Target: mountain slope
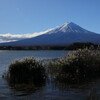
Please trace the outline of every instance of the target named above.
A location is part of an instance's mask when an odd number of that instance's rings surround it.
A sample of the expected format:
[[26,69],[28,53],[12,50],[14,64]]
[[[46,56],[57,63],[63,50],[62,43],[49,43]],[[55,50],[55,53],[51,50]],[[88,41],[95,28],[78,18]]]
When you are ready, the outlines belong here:
[[7,45],[12,46],[49,46],[47,45],[52,46],[65,46],[72,43],[77,42],[90,42],[98,44],[100,44],[100,34],[97,34],[84,29],[77,25],[71,22],[72,23],[66,23],[61,26],[51,30],[51,31],[48,32],[44,34],[40,35],[37,36],[32,38],[21,40],[14,42],[4,43],[0,44],[0,46],[9,46]]

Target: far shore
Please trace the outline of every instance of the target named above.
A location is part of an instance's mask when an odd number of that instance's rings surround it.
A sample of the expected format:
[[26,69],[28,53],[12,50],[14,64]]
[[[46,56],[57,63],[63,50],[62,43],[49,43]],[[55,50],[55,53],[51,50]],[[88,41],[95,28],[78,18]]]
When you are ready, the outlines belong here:
[[89,42],[85,43],[77,42],[75,43],[73,43],[69,45],[63,46],[48,46],[50,45],[46,46],[0,46],[0,50],[75,50],[79,49],[90,48],[92,45],[95,49],[96,48],[99,46],[100,46],[100,45],[91,43]]

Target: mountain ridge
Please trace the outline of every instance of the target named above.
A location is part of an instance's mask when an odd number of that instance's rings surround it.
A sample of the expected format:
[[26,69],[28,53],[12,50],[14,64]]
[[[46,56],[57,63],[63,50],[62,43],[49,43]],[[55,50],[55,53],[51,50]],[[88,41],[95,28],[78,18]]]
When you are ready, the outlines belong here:
[[49,31],[45,33],[32,38],[20,40],[18,41],[5,43],[1,43],[0,46],[48,46],[46,45],[53,46],[63,46],[71,44],[75,42],[91,42],[96,44],[100,44],[100,34],[99,34],[92,32],[91,32],[87,30],[72,22],[68,22],[70,23],[64,23],[64,24]]

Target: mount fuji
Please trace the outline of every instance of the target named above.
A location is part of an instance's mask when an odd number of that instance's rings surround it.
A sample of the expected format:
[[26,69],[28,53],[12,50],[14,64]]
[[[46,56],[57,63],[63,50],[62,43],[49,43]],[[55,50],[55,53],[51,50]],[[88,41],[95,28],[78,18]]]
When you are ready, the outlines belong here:
[[25,39],[13,42],[3,43],[0,44],[0,46],[65,46],[71,44],[75,42],[89,42],[97,44],[100,44],[100,34],[95,33],[87,30],[72,22],[68,23],[66,23],[60,26],[49,31],[45,33],[32,38]]

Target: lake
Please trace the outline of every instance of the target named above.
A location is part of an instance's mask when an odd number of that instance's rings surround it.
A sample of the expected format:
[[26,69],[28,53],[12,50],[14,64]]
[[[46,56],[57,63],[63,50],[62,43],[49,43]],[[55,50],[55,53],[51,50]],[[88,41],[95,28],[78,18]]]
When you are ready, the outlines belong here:
[[54,81],[48,80],[45,85],[44,85],[40,88],[38,88],[30,92],[22,91],[17,91],[13,89],[7,84],[5,80],[2,79],[2,74],[3,74],[5,70],[7,70],[9,64],[15,59],[21,59],[25,57],[31,57],[33,56],[38,59],[53,59],[63,57],[68,53],[68,51],[60,50],[54,50],[56,51],[50,50],[37,50],[23,51],[25,50],[19,51],[13,51],[1,50],[0,53],[0,100],[100,100],[100,80],[96,80],[87,84],[87,83],[83,85],[79,85],[74,87],[68,85],[64,83],[55,83]]

